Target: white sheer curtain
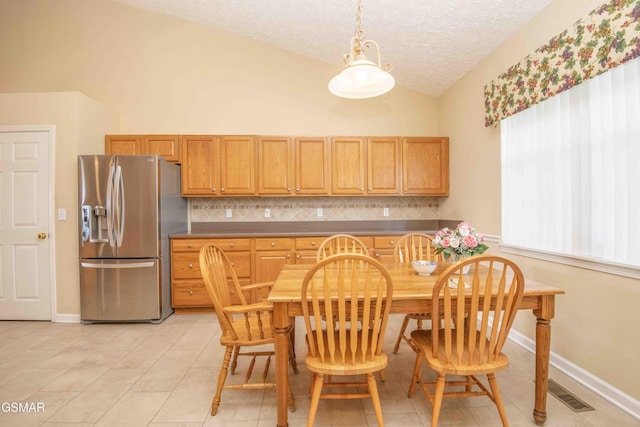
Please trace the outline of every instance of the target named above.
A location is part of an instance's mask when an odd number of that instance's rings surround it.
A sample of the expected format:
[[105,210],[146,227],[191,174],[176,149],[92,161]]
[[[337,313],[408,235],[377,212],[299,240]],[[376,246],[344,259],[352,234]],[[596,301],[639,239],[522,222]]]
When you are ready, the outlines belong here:
[[501,121],[502,167],[502,240],[504,244],[521,248],[552,252],[635,266],[640,266],[640,59],[636,59]]

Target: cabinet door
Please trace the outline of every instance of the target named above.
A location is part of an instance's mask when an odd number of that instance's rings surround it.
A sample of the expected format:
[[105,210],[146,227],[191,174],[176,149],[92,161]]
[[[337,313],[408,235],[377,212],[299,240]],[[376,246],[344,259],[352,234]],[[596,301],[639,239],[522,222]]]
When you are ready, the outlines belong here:
[[330,183],[330,159],[328,138],[304,138],[300,137],[295,139],[295,158],[296,194],[305,195],[328,195]]
[[180,135],[146,135],[142,137],[143,145],[146,149],[145,155],[146,154],[163,156],[168,162],[180,163]]
[[220,158],[219,137],[215,136],[190,136],[182,137],[182,165],[181,169],[182,179],[182,196],[209,196],[219,194],[219,180]]
[[225,195],[256,195],[255,171],[256,167],[255,148],[255,137],[251,136],[221,136],[221,161],[220,194]]
[[255,263],[255,281],[258,283],[273,281],[277,278],[282,268],[286,264],[291,264],[293,259],[292,252],[291,250],[283,250],[279,251],[256,251],[254,259]]
[[258,190],[259,194],[268,194],[289,195],[292,191],[293,183],[292,162],[293,160],[291,139],[287,137],[258,137]]
[[385,138],[377,137],[367,139],[367,179],[368,185],[367,190],[368,194],[400,194],[401,164],[401,148],[399,138]]
[[145,148],[142,139],[140,135],[105,135],[105,154],[115,154],[132,155],[145,154]]
[[341,137],[332,138],[331,154],[332,164],[332,190],[333,194],[345,194],[360,195],[365,193],[366,184],[365,179],[365,167],[366,163],[365,152],[365,138]]
[[403,194],[414,195],[440,195],[444,196],[449,194],[449,138],[431,137],[413,137],[411,138],[403,138],[402,146],[403,180]]

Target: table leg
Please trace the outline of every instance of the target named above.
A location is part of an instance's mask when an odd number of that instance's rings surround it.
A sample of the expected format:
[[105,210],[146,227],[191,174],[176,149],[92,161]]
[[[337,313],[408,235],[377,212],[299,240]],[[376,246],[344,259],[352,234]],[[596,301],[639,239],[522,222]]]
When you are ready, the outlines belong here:
[[542,296],[541,308],[534,310],[534,314],[537,318],[536,329],[536,371],[535,394],[535,404],[533,414],[536,425],[542,426],[546,422],[547,416],[546,408],[550,353],[551,325],[550,321],[554,315],[554,296]]
[[277,427],[288,427],[288,359],[290,326],[288,320],[286,303],[274,303],[275,352],[276,378],[277,414]]

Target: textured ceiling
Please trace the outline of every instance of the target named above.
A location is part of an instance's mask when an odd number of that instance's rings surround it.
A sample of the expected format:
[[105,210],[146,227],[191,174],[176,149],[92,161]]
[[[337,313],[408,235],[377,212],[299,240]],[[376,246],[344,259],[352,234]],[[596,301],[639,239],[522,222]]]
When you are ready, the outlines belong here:
[[[433,96],[439,96],[488,55],[501,43],[550,3],[550,0],[363,0],[362,25],[368,39],[375,40],[380,47],[383,63],[391,63],[396,83]],[[350,38],[354,34],[357,0],[116,0],[130,5],[192,21],[260,41],[335,65],[337,74],[343,66],[342,56],[348,51]]]

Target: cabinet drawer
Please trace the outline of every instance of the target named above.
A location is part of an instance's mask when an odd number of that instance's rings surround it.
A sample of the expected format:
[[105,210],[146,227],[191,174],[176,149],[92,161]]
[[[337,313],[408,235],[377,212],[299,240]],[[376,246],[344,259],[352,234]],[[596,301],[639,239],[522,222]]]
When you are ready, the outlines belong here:
[[213,305],[208,293],[203,282],[197,281],[174,281],[172,284],[173,306],[176,307],[207,306],[211,307]]
[[221,248],[225,253],[229,251],[249,251],[251,247],[251,239],[216,239],[200,238],[198,239],[172,239],[172,251],[176,252],[189,251],[194,251],[199,252],[202,246],[206,243],[211,243]]
[[293,245],[293,239],[289,238],[256,238],[255,241],[255,251],[264,250],[275,250],[292,249]]
[[379,236],[373,237],[373,241],[374,241],[373,247],[377,249],[387,248],[391,248],[392,249],[401,236]]
[[251,247],[251,239],[247,238],[248,239],[206,239],[206,243],[211,243],[217,246],[225,252],[234,251],[250,251]]
[[328,236],[320,236],[316,237],[300,237],[295,239],[295,244],[296,250],[316,250],[327,237]]
[[[199,252],[178,252],[172,254],[172,277],[179,279],[202,279],[199,261]],[[237,277],[241,278],[250,277],[251,271],[251,258],[249,252],[238,253],[230,252],[226,254],[236,273]],[[230,278],[230,271],[226,274]]]
[[[224,254],[226,254],[238,278],[249,278],[251,274],[251,256],[249,252],[229,252]],[[231,277],[229,273],[227,273],[227,277]]]
[[[173,307],[212,307],[213,304],[204,284],[204,282],[196,281],[175,281],[172,283]],[[232,304],[241,304],[241,300],[237,295],[235,286],[229,284],[229,291],[231,295]],[[246,301],[250,302],[252,299],[251,291],[244,292]],[[249,279],[239,280],[240,285],[249,285]]]
[[199,261],[199,252],[180,252],[172,254],[172,260],[171,265],[173,278],[184,279],[202,279]]

